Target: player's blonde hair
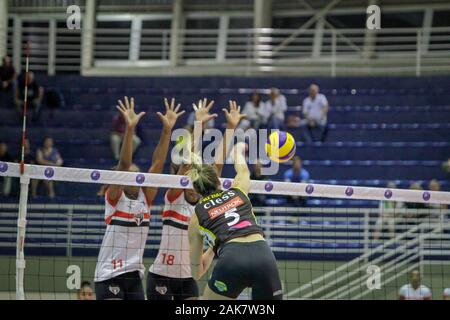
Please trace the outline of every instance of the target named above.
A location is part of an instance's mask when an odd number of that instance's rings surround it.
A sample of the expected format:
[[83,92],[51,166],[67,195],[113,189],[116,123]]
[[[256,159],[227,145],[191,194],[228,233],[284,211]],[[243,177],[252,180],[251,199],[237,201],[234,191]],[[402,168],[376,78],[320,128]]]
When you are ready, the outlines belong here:
[[211,165],[201,163],[201,159],[197,156],[193,155],[193,160],[191,165],[191,169],[187,173],[187,174],[191,180],[195,191],[204,197],[213,193],[219,190],[220,185],[220,181],[218,177],[216,169]]

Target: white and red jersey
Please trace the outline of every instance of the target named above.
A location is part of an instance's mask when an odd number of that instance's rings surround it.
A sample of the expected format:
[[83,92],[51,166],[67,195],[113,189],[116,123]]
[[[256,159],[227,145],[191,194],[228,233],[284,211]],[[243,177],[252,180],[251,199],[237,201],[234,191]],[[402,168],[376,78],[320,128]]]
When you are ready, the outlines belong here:
[[150,211],[151,203],[148,202],[142,189],[140,189],[137,200],[131,199],[126,196],[123,191],[116,201],[111,201],[108,190],[105,195],[105,222],[107,225],[106,231],[101,246],[96,267],[94,281],[98,282],[110,279],[127,272],[139,271],[142,279],[146,268],[143,263],[143,256],[149,229]]
[[191,217],[194,213],[194,206],[188,203],[185,198],[184,191],[181,191],[173,197],[169,197],[167,192],[165,196],[165,203],[162,216],[163,222],[162,236],[158,254],[154,262],[150,267],[149,271],[159,275],[174,278],[191,278],[190,257],[190,252],[188,232],[188,227]]
[[407,300],[430,300],[432,297],[431,290],[427,287],[423,285],[421,285],[416,289],[413,288],[411,284],[407,284],[400,288],[399,295],[402,299]]

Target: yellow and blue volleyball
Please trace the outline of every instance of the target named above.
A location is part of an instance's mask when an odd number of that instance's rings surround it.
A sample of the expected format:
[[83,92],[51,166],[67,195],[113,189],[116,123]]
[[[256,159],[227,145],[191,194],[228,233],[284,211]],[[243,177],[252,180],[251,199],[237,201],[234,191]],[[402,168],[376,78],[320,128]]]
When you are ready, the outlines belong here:
[[296,145],[295,141],[293,137],[290,133],[282,131],[275,131],[270,134],[266,143],[266,152],[269,158],[274,161],[280,163],[288,161],[295,155],[296,149]]

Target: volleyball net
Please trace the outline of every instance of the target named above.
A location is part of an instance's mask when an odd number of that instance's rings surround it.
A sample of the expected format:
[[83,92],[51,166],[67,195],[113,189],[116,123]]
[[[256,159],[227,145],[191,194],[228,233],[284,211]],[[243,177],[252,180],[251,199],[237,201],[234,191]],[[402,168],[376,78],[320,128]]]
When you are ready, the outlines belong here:
[[[286,299],[397,299],[401,288],[411,282],[409,276],[413,270],[419,271],[421,284],[431,289],[433,299],[442,299],[445,288],[450,287],[450,211],[446,208],[450,203],[450,192],[443,192],[304,183],[294,183],[260,180],[252,181],[250,192],[255,214],[276,257]],[[107,170],[26,165],[22,176],[19,163],[0,162],[0,177],[20,187],[20,196],[12,202],[0,201],[0,299],[76,299],[76,292],[83,280],[93,283],[99,250],[105,233],[105,201],[101,191],[104,185],[123,185],[159,188],[158,196],[152,207],[147,242],[144,254],[144,264],[147,271],[157,254],[161,239],[161,232],[164,222],[187,224],[186,220],[177,222],[176,217],[163,216],[163,195],[168,188],[193,188],[187,176],[111,171]],[[32,199],[31,188],[45,188],[52,182],[57,193],[56,199]],[[213,266],[198,284],[201,293]],[[225,190],[231,186],[232,179],[221,178],[222,186]],[[239,298],[246,299],[252,295],[247,289]],[[128,218],[118,218],[119,223],[126,223]],[[179,237],[174,236],[170,241],[181,241]]]

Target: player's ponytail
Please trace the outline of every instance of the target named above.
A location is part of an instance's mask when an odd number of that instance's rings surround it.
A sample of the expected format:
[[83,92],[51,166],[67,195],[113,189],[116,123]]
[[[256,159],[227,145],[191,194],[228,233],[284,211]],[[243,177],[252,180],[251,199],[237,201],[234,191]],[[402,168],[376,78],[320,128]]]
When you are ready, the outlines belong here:
[[217,173],[214,167],[210,165],[206,164],[202,164],[197,162],[193,162],[192,167],[187,173],[193,184],[193,186],[196,192],[203,196],[206,196],[215,192],[219,190],[220,182],[218,178]]

